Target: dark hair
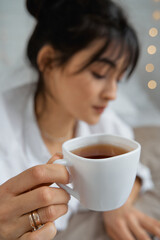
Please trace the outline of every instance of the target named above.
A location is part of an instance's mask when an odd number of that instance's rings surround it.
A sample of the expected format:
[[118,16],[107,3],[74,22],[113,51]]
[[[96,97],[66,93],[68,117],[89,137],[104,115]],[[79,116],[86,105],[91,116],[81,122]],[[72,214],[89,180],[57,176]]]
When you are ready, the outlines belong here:
[[38,70],[37,61],[37,55],[42,46],[49,43],[56,50],[60,53],[59,58],[53,60],[59,65],[63,65],[77,52],[87,47],[93,40],[105,38],[106,40],[104,45],[89,61],[84,67],[83,69],[98,59],[103,52],[109,47],[112,42],[117,42],[120,50],[115,60],[126,54],[125,65],[123,71],[128,70],[128,76],[130,76],[136,66],[139,55],[139,43],[135,32],[128,22],[121,8],[110,0],[27,0],[26,2],[27,8],[31,15],[37,19],[37,24],[28,44],[27,50],[27,54],[32,66]]

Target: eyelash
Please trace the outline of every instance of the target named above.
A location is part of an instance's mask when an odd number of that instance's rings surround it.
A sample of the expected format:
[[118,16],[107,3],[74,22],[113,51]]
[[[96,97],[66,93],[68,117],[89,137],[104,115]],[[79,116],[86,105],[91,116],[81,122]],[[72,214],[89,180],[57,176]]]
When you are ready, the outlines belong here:
[[103,75],[100,75],[94,72],[92,72],[93,76],[97,79],[103,79],[107,76]]
[[[92,72],[92,74],[96,79],[103,80],[105,78],[107,77],[104,75],[100,75],[95,72]],[[117,83],[119,84],[122,78],[122,76],[121,76],[117,78]]]

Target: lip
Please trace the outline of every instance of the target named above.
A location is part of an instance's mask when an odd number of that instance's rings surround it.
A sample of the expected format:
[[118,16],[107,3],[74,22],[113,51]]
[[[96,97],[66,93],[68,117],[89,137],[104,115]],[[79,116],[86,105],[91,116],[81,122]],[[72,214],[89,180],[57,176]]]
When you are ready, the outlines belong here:
[[107,106],[93,106],[93,108],[96,112],[100,114],[103,113],[106,107]]

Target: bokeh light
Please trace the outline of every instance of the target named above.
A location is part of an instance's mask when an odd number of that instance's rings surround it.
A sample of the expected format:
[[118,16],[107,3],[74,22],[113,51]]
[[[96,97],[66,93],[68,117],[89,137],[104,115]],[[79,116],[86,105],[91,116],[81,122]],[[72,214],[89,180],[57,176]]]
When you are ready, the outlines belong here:
[[148,83],[148,88],[153,90],[154,89],[157,87],[157,82],[154,80],[150,80]]
[[153,12],[153,18],[156,20],[160,20],[160,11],[157,10]]
[[158,29],[156,28],[151,28],[149,31],[149,35],[152,37],[156,37],[158,34]]
[[154,65],[150,63],[151,64],[147,64],[146,67],[146,71],[149,72],[153,72],[154,70]]
[[150,45],[147,50],[149,54],[153,55],[154,54],[155,54],[157,50],[155,46],[154,45]]

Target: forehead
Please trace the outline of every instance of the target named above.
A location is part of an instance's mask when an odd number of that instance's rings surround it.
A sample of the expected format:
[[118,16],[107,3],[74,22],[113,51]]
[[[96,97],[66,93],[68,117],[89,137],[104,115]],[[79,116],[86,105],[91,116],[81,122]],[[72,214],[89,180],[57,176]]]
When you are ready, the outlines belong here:
[[103,52],[99,59],[99,60],[103,59],[107,59],[113,63],[118,69],[122,69],[123,71],[123,68],[126,68],[128,55],[127,52],[127,51],[123,46],[122,44],[118,44],[115,40],[115,42],[112,42],[109,46],[106,51]]
[[[68,71],[72,73],[74,71],[75,72],[82,68],[89,62],[91,58],[101,50],[104,46],[106,42],[106,39],[102,39],[100,40],[96,40],[91,43],[88,47],[80,51],[73,56],[68,62],[66,66]],[[97,60],[104,59],[108,59],[116,64],[121,65],[125,62],[126,58],[126,50],[125,52],[123,48],[122,50],[122,44],[116,42],[118,41],[112,41],[97,59],[94,60],[95,63],[99,61]],[[104,64],[108,64],[106,63],[104,62]]]
[[127,52],[124,48],[123,44],[117,41],[112,41],[107,48],[101,55],[100,58],[108,58],[114,62],[121,61],[125,59],[127,54]]
[[105,40],[101,39],[103,40],[96,40],[90,43],[90,45],[85,48],[82,50],[81,50],[75,54],[73,56],[68,62],[68,65],[73,66],[78,70],[81,67],[86,63],[88,62],[88,61],[91,57],[92,56],[98,51],[101,49],[105,42]]

